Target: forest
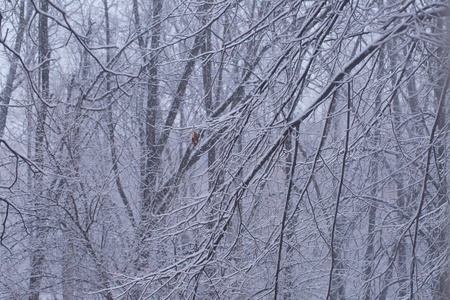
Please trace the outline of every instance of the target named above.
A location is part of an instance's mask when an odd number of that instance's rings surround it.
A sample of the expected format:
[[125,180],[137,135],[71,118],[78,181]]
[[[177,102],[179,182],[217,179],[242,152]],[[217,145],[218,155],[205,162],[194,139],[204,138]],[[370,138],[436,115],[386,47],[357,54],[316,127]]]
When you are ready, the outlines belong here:
[[0,0],[0,300],[147,299],[364,299],[450,299],[450,99],[450,2],[442,0]]

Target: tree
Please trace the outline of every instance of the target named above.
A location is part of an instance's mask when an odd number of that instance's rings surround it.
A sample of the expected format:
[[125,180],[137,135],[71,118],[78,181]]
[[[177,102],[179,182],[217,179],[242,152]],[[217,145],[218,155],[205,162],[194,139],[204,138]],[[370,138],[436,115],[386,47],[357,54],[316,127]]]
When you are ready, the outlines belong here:
[[[2,244],[10,247],[9,259],[1,262],[0,297],[118,299],[170,298],[379,299],[409,298],[450,299],[448,288],[448,152],[448,7],[445,1],[275,1],[257,0],[235,1],[147,1],[98,0],[83,4],[61,0],[29,0],[2,7],[2,60],[6,57],[10,67],[1,80],[2,100],[0,123],[6,170],[0,179],[17,178],[14,186],[1,192],[0,201],[4,204]],[[25,148],[32,162],[17,154]],[[19,224],[23,215],[29,234]],[[12,269],[27,271],[12,275]]]

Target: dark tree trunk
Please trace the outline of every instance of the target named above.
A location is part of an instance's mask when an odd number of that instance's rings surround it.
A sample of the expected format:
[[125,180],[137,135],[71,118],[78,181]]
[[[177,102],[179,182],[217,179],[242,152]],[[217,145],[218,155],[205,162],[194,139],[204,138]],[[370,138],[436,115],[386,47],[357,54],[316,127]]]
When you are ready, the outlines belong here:
[[[48,26],[48,19],[46,15],[40,13],[38,22],[39,62],[41,65],[39,72],[40,78],[40,97],[45,101],[40,101],[36,102],[36,110],[37,112],[35,138],[35,162],[38,166],[42,167],[44,163],[45,143],[46,106],[44,102],[49,100],[50,90],[50,62],[49,64],[50,52]],[[43,242],[45,232],[43,227],[45,218],[45,210],[43,210],[44,205],[42,203],[43,199],[42,195],[43,177],[43,173],[37,173],[35,179],[35,186],[38,196],[35,200],[35,217],[33,224],[32,240],[33,244],[31,247],[34,248],[31,257],[31,269],[29,289],[31,294],[29,300],[39,300],[41,284],[43,272],[43,265],[45,257],[44,253]],[[46,14],[49,10],[49,5],[47,0],[40,0],[40,9]]]

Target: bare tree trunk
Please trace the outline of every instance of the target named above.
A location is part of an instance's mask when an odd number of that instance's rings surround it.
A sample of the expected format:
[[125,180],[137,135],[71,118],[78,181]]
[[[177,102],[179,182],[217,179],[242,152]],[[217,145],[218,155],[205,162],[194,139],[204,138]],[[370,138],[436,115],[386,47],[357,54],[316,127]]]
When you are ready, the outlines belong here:
[[[373,201],[370,205],[368,215],[368,234],[366,251],[364,257],[365,264],[364,271],[364,280],[366,285],[364,295],[364,300],[369,300],[373,298],[374,293],[372,287],[371,279],[374,266],[374,256],[375,240],[377,228],[376,224],[377,214],[377,202]],[[368,177],[375,183],[378,179],[378,170],[379,158],[376,150],[375,150],[369,164],[369,173]],[[385,73],[384,67],[385,61],[385,50],[381,48],[378,63],[378,70],[377,79],[381,81]],[[374,149],[380,146],[380,130],[375,128],[373,146]],[[377,114],[381,107],[381,95],[377,95],[376,100],[375,98],[374,114]],[[376,184],[371,191],[371,196],[376,197],[378,189]]]
[[159,82],[158,75],[158,52],[157,48],[159,47],[161,31],[161,23],[162,0],[153,0],[153,7],[152,19],[153,29],[150,46],[151,46],[150,57],[148,68],[147,97],[147,101],[145,111],[145,173],[143,180],[143,212],[145,217],[152,203],[153,193],[156,186],[158,173],[160,162],[160,156],[157,150],[157,134],[156,130],[157,118],[159,111],[159,103],[158,86]]
[[[144,70],[146,77],[146,93],[147,97],[144,106],[143,124],[141,128],[140,142],[142,147],[141,162],[141,188],[142,202],[140,207],[141,211],[141,217],[138,230],[139,238],[138,246],[143,249],[139,249],[140,253],[137,258],[137,269],[141,271],[148,262],[150,254],[150,250],[148,245],[142,245],[143,241],[148,237],[148,227],[151,220],[151,215],[154,193],[157,183],[157,179],[160,163],[160,156],[158,152],[156,124],[159,112],[159,95],[158,63],[160,38],[161,32],[161,15],[163,2],[160,0],[152,0],[152,14],[151,18],[152,28],[150,40],[150,50],[147,54],[147,43],[144,37],[140,13],[137,0],[133,0],[133,12],[136,29],[138,36],[138,41],[139,47],[143,56]],[[134,291],[136,295],[140,293],[139,291]]]
[[[18,64],[18,58],[13,55],[10,65],[4,89],[2,91],[0,94],[0,138],[2,138],[4,134],[10,101],[14,86],[13,87],[16,76]],[[31,11],[31,5],[28,5],[27,12],[25,16],[25,0],[21,0],[19,8],[19,24],[17,34],[15,41],[14,50],[17,54],[20,54],[24,38],[24,34],[25,30]]]
[[[395,203],[398,214],[398,219],[404,221],[405,221],[405,211],[409,204],[408,198],[404,196],[404,176],[396,175],[394,179],[396,190],[396,203]],[[397,279],[406,279],[408,275],[407,270],[407,256],[408,258],[407,249],[408,245],[405,239],[401,238],[398,242],[398,247],[396,255],[393,256],[397,258]],[[396,129],[396,131],[401,122],[401,109],[399,97],[397,93],[393,97],[392,103],[393,111],[393,121]],[[407,286],[400,286],[398,293],[398,297],[403,299],[407,293]],[[396,61],[395,57],[390,57],[391,65],[391,72],[395,71],[394,70],[395,62]],[[400,163],[402,159],[400,155],[396,155],[395,160]],[[394,88],[396,79],[392,77],[392,85]],[[396,151],[400,152],[399,145],[396,145]],[[385,292],[387,295],[387,287]]]
[[70,240],[70,235],[68,232],[64,232],[65,239],[68,239],[64,246],[63,252],[64,254],[64,258],[62,262],[63,290],[63,300],[75,300],[75,283],[73,279],[75,274],[74,270],[75,266],[72,259],[71,259],[75,254],[73,242]]
[[[448,221],[449,217],[448,191],[447,180],[449,166],[446,157],[448,149],[446,146],[446,139],[449,133],[448,115],[449,111],[448,106],[447,92],[449,79],[450,74],[440,73],[441,78],[438,81],[438,85],[435,89],[436,102],[438,106],[436,119],[438,136],[436,140],[434,153],[436,162],[437,172],[436,176],[438,181],[437,202],[436,207],[442,209],[444,214],[442,228],[438,228],[436,236],[437,244],[432,246],[433,250],[433,255],[438,261],[442,261],[439,272],[436,295],[438,300],[450,299],[450,226]],[[443,54],[442,57],[448,60],[448,54]],[[438,54],[442,54],[444,50],[440,50]],[[448,61],[443,62],[448,66]]]
[[[43,173],[37,173],[35,179],[35,188],[38,194],[35,200],[35,215],[36,219],[34,220],[32,238],[31,240],[33,244],[31,246],[34,250],[31,256],[31,271],[29,289],[31,293],[29,300],[39,300],[40,294],[40,290],[43,272],[44,255],[43,240],[45,236],[44,221],[45,223],[45,208],[43,204],[42,190],[43,182]],[[40,97],[46,101],[49,99],[50,91],[50,74],[49,65],[50,51],[48,29],[48,19],[46,15],[40,13],[38,26],[39,34],[39,61],[41,65],[40,72]],[[42,167],[44,163],[45,143],[46,106],[44,102],[40,101],[36,103],[37,115],[35,141],[35,162],[38,166]],[[40,9],[46,13],[49,9],[49,5],[47,0],[40,0]]]
[[342,161],[341,171],[339,179],[336,197],[336,202],[334,216],[331,231],[331,239],[330,243],[331,249],[331,267],[329,277],[329,282],[327,295],[326,299],[345,299],[346,282],[344,276],[346,267],[344,262],[343,251],[345,228],[345,216],[339,216],[339,210],[344,182],[346,161],[348,153],[348,148],[350,136],[350,125],[351,101],[352,97],[351,92],[351,84],[349,81],[347,92],[347,107],[346,120],[345,143]]
[[[213,98],[212,71],[212,64],[210,56],[206,55],[204,58],[202,66],[203,76],[204,99],[206,114],[207,117],[210,117],[215,107],[213,102]],[[214,184],[214,177],[215,171],[213,167],[216,158],[216,150],[214,146],[209,149],[208,154],[208,171],[209,175],[208,182],[209,190],[212,191]],[[204,33],[205,36],[203,45],[202,50],[203,53],[207,53],[211,51],[211,28],[207,27]],[[207,23],[208,19],[204,16],[202,19],[203,26]],[[205,10],[209,9],[209,5],[205,5]],[[207,4],[211,2],[211,0],[207,0]]]
[[[291,139],[294,134],[295,146],[293,152],[293,158],[290,158],[290,170],[288,174],[288,184],[286,196],[282,218],[281,225],[278,249],[278,255],[276,263],[275,279],[274,288],[274,299],[276,300],[278,297],[279,276],[281,268],[284,231],[287,224],[288,214],[290,207],[291,196],[294,184],[294,180],[299,144],[299,133],[298,135],[299,126],[295,127],[297,128],[292,128],[292,132],[289,135]],[[288,286],[288,293],[283,295],[286,298],[290,296],[290,291],[291,286]],[[287,248],[287,254],[290,254],[291,250]],[[290,236],[285,237],[290,239]]]
[[[436,155],[438,178],[440,178],[438,196],[437,206],[442,208],[444,211],[444,223],[438,234],[436,252],[438,256],[442,256],[442,262],[443,260],[438,279],[438,286],[437,291],[438,295],[437,299],[443,300],[446,299],[450,299],[450,226],[448,222],[450,211],[449,212],[448,195],[448,184],[446,171],[448,174],[448,164],[445,157],[448,150],[446,147],[445,138],[448,133],[448,123],[447,119],[448,113],[447,100],[446,96],[443,96],[443,113],[439,116],[438,123],[438,130],[443,135],[437,143],[437,148]],[[445,92],[444,88],[441,92]]]
[[[115,177],[115,181],[118,193],[124,205],[131,224],[135,229],[136,223],[131,206],[131,204],[125,192],[120,175],[119,168],[119,159],[117,153],[115,138],[115,123],[113,119],[113,110],[112,97],[108,93],[107,102],[107,118],[108,138],[110,147],[110,151],[112,163],[112,167]],[[109,11],[108,0],[103,0],[105,21],[106,44],[109,45],[111,44],[111,31],[110,26]],[[112,83],[111,74],[106,74],[106,91],[110,93]],[[111,62],[111,49],[107,48],[107,62]]]

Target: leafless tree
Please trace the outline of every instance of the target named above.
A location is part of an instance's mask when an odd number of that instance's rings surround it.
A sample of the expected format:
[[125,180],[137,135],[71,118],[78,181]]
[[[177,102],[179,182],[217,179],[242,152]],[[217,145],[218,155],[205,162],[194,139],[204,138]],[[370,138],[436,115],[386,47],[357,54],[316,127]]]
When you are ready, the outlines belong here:
[[0,194],[2,225],[0,241],[9,260],[0,262],[0,297],[23,299],[222,299],[449,299],[449,227],[448,182],[449,138],[448,103],[449,83],[448,2],[437,0],[329,1],[265,0],[187,1],[95,0],[82,3],[62,0],[16,0],[1,5],[0,60],[9,66],[0,76],[1,91],[0,122],[2,183],[6,183]]

